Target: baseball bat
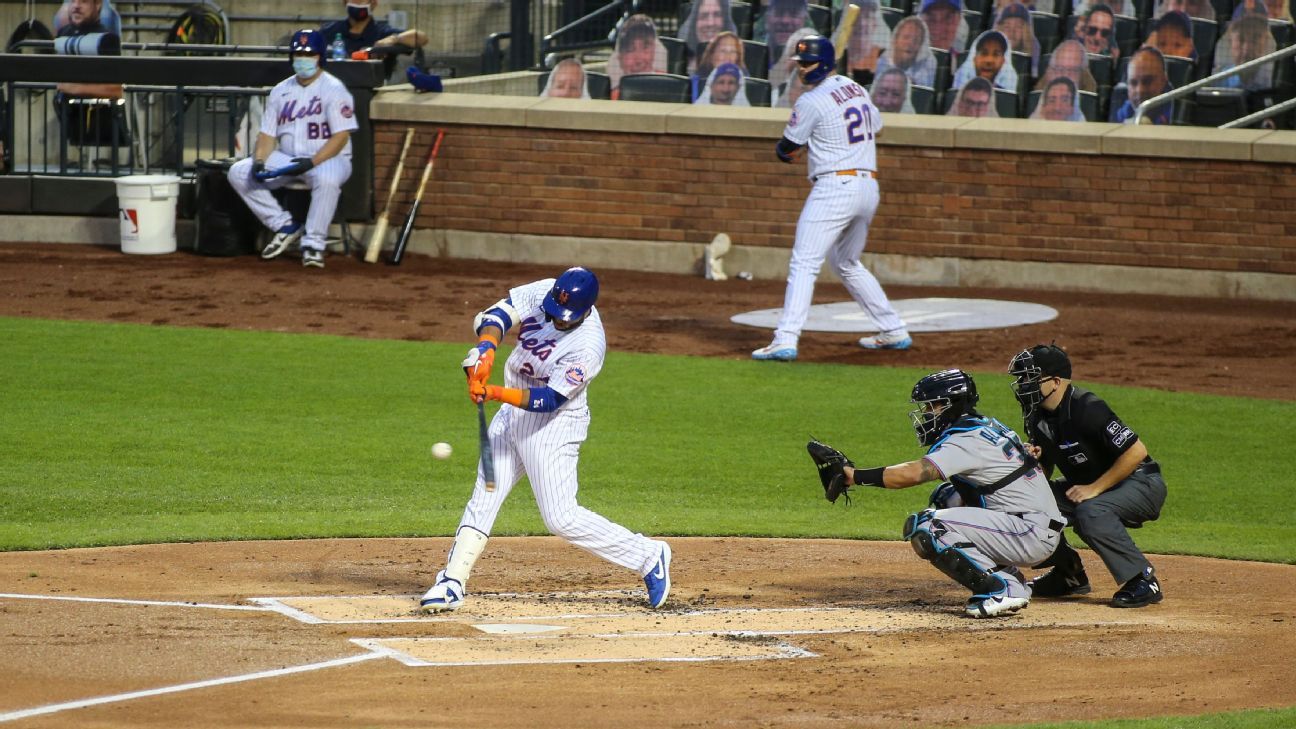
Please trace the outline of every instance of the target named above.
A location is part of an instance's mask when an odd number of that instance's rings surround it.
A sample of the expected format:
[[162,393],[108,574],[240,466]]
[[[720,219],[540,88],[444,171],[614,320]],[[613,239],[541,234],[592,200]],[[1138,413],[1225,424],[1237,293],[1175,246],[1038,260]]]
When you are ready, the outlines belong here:
[[477,403],[477,408],[479,425],[480,455],[486,492],[494,492],[496,487],[493,459],[493,453],[489,439],[484,407],[484,403]]
[[836,32],[836,36],[833,40],[836,61],[840,62],[845,53],[861,9],[857,4],[851,4],[846,7]]
[[402,260],[421,202],[426,185],[433,169],[435,160],[444,134],[444,130],[438,130],[437,136],[427,159],[420,183],[415,195],[414,201],[391,257],[388,262],[393,265],[399,265]]
[[406,157],[414,134],[414,129],[411,127],[407,129],[402,150],[391,183],[387,199],[368,241],[364,259],[368,264],[377,262],[382,245],[388,230],[388,217],[392,206],[392,202],[396,195],[402,175]]

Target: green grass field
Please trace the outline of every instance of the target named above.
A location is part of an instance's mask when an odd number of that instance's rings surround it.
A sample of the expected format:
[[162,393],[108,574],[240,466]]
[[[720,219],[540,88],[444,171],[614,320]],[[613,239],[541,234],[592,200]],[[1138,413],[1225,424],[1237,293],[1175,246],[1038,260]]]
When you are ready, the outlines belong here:
[[[3,417],[0,421],[0,550],[18,550],[174,541],[353,536],[450,535],[456,526],[475,473],[476,419],[458,367],[465,345],[321,336],[0,318]],[[639,531],[660,535],[729,535],[897,539],[903,517],[924,506],[929,489],[858,493],[851,509],[826,504],[803,445],[810,433],[840,447],[862,465],[884,465],[921,456],[907,417],[909,388],[926,371],[814,364],[783,366],[742,361],[613,353],[589,394],[594,421],[581,460],[581,503]],[[1296,508],[1288,482],[1296,456],[1291,448],[1258,451],[1259,436],[1291,431],[1296,404],[1101,386],[1096,388],[1142,437],[1163,467],[1171,493],[1161,520],[1137,535],[1148,552],[1296,563]],[[1296,725],[1296,710],[1068,727],[1283,727]],[[1005,374],[976,372],[983,411],[1018,429],[1021,422]],[[500,514],[496,534],[545,534],[528,490],[521,489]],[[449,461],[433,461],[428,448],[436,441],[449,441],[457,451]]]

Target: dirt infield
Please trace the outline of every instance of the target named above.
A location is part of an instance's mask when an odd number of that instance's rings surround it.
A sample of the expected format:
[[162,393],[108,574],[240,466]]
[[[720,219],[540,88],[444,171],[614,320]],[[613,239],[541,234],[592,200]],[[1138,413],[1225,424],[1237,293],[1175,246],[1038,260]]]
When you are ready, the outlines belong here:
[[[1155,558],[1168,598],[1150,609],[1117,611],[1104,605],[1114,588],[1091,552],[1084,552],[1096,592],[1072,601],[1035,600],[1021,615],[980,622],[962,617],[963,591],[916,558],[906,544],[837,540],[675,539],[674,591],[665,611],[646,611],[634,576],[551,538],[497,538],[479,564],[465,610],[431,621],[410,610],[445,555],[444,538],[183,544],[0,554],[0,719],[31,727],[399,727],[960,726],[1050,720],[1131,717],[1296,705],[1296,688],[1284,678],[1296,661],[1296,566],[1164,556]],[[410,257],[399,270],[331,256],[325,272],[306,272],[293,261],[124,256],[108,247],[0,245],[0,315],[328,333],[365,337],[470,341],[467,321],[509,285],[557,273],[547,268]],[[1079,379],[1182,390],[1294,400],[1285,380],[1296,363],[1296,326],[1289,305],[1209,300],[890,287],[892,297],[947,296],[1025,299],[1060,309],[1056,322],[1010,330],[917,335],[911,352],[865,353],[845,334],[810,334],[801,343],[806,360],[1002,371],[1010,354],[1035,341],[1057,339],[1076,355]],[[740,358],[768,341],[768,332],[730,325],[731,313],[780,304],[782,281],[712,282],[677,276],[601,270],[603,312],[612,349]],[[816,302],[844,300],[840,285],[820,286]]]

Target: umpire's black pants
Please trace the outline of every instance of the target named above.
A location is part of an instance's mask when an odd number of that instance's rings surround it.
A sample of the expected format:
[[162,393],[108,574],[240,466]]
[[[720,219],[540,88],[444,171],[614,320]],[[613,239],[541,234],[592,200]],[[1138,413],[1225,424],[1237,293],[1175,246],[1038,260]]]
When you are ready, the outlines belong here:
[[1065,492],[1071,485],[1063,481],[1054,482],[1054,494],[1060,510],[1083,541],[1098,554],[1118,584],[1122,585],[1142,572],[1150,563],[1135,544],[1127,529],[1140,527],[1144,522],[1157,520],[1167,495],[1167,487],[1156,464],[1143,464],[1119,484],[1096,497],[1077,504],[1068,499]]

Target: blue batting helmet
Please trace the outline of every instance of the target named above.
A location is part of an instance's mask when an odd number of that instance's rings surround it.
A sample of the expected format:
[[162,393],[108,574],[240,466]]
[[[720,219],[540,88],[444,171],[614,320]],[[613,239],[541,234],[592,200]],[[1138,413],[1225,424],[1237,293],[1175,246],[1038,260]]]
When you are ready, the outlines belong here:
[[320,59],[320,64],[323,65],[327,55],[324,36],[318,30],[304,28],[292,34],[290,46],[290,58],[294,55],[299,54],[318,55]]
[[565,323],[580,320],[595,304],[599,291],[599,282],[594,273],[582,267],[572,267],[557,278],[552,288],[543,300],[542,309],[550,316]]
[[810,63],[817,62],[816,66],[805,74],[805,82],[809,84],[815,84],[823,80],[836,66],[835,50],[830,40],[821,36],[811,35],[802,39],[797,43],[793,57],[800,64],[805,65]]

